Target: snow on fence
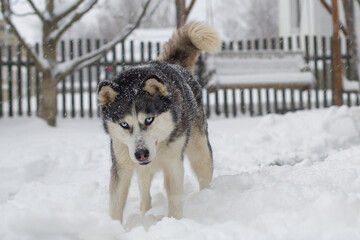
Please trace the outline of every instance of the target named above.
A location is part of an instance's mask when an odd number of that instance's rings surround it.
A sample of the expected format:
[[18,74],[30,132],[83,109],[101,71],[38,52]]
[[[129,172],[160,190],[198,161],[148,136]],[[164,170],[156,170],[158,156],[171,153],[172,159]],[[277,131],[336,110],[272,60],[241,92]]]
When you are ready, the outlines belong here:
[[[307,37],[303,39],[297,38],[260,39],[223,43],[223,51],[233,51],[237,53],[253,51],[297,51],[304,48],[303,55],[305,61],[311,69],[316,81],[313,87],[309,89],[283,88],[285,89],[267,88],[227,89],[218,88],[209,92],[205,85],[202,97],[209,117],[220,116],[260,115],[270,113],[282,113],[304,109],[328,107],[334,104],[334,98],[333,94],[334,86],[330,46],[330,38]],[[58,115],[64,117],[91,117],[98,116],[98,111],[96,103],[96,88],[99,81],[110,78],[114,74],[123,70],[125,66],[139,64],[155,59],[159,53],[163,43],[156,42],[127,41],[117,45],[96,63],[79,70],[58,85]],[[13,47],[0,47],[0,117],[7,116],[37,115],[39,110],[41,74],[35,68],[34,64],[25,53],[21,46]],[[59,61],[66,61],[74,56],[100,47],[104,41],[97,40],[75,41],[62,41],[59,47],[60,57]],[[343,91],[344,102],[348,105],[360,105],[358,91]],[[203,56],[198,62],[198,67],[196,73],[201,83],[205,83],[209,76]],[[342,58],[346,75],[350,72],[350,59],[348,41],[344,41]]]

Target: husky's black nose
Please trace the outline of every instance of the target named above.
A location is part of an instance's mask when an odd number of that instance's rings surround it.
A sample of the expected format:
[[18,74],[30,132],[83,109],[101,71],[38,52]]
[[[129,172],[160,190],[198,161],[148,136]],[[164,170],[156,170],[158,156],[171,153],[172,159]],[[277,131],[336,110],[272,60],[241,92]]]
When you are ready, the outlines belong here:
[[141,162],[147,161],[149,157],[149,151],[146,149],[141,149],[137,151],[136,150],[135,155],[136,159]]

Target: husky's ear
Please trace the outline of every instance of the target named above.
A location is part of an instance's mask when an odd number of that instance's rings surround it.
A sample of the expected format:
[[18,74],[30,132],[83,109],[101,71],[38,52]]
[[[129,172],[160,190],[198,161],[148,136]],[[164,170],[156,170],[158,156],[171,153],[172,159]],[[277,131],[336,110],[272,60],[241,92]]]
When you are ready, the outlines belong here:
[[160,82],[156,79],[155,78],[151,78],[146,80],[144,85],[143,90],[147,92],[151,95],[153,96],[156,95],[164,96],[165,97],[169,95],[169,94],[164,84]]
[[119,94],[115,89],[117,85],[115,83],[108,81],[103,81],[99,83],[98,92],[98,96],[99,104],[102,106],[107,104],[113,102],[118,94]]

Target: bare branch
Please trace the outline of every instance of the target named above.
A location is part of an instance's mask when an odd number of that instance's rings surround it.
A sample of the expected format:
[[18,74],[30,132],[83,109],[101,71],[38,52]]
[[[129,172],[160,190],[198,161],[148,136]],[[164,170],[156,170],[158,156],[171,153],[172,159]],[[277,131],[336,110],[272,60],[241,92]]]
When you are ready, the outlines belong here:
[[329,13],[331,15],[332,15],[332,11],[330,6],[324,1],[326,0],[320,0],[320,1],[324,7]]
[[58,41],[61,37],[64,32],[69,29],[72,25],[83,17],[97,2],[97,0],[93,0],[82,12],[79,12],[75,14],[67,21],[61,26],[59,26],[59,29],[58,29],[51,34],[50,35],[49,37],[55,39],[55,41]]
[[62,13],[55,17],[54,21],[55,23],[59,22],[59,21],[67,16],[72,12],[77,9],[77,6],[78,8],[80,4],[84,2],[84,0],[78,0],[75,4]]
[[151,11],[150,12],[145,20],[146,21],[152,17],[157,9],[158,9],[159,5],[165,0],[158,0],[158,1]]
[[11,13],[7,7],[5,0],[1,0],[1,11],[3,15],[4,19],[9,25],[12,31],[13,31],[17,38],[24,47],[29,54],[32,59],[33,59],[36,66],[39,70],[40,71],[44,72],[46,68],[46,65],[42,62],[41,61],[22,37],[14,24],[11,19]]
[[[330,6],[324,1],[326,0],[320,0],[320,1],[324,7],[329,13],[331,16],[332,14],[332,10]],[[348,36],[348,31],[346,27],[340,22],[340,27],[345,36]],[[360,1],[360,0],[357,0],[359,1]]]
[[184,11],[184,21],[185,23],[187,19],[189,14],[191,11],[196,1],[197,0],[192,0],[189,6],[190,7],[185,8]]
[[52,18],[53,15],[54,7],[54,0],[46,0],[46,10]]
[[35,5],[32,0],[27,0],[30,5],[34,11],[37,16],[39,17],[42,22],[45,22],[45,19],[43,15]]
[[101,55],[103,55],[112,48],[118,43],[125,40],[140,24],[145,15],[148,8],[152,0],[147,0],[143,8],[142,12],[138,18],[135,24],[129,25],[122,30],[113,40],[108,43],[104,45],[99,49],[65,63],[59,65],[56,75],[57,81],[58,82],[62,81],[67,75],[71,74],[78,69],[86,66],[98,60]]
[[20,17],[24,17],[32,15],[36,15],[36,13],[35,12],[21,13],[22,14],[18,13],[17,13],[13,11],[11,11],[12,15]]

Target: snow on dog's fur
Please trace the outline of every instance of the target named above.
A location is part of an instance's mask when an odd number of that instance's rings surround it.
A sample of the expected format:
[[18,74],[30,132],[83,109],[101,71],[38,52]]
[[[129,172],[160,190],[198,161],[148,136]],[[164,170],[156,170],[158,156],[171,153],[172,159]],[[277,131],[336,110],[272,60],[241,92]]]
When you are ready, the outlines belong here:
[[203,23],[190,23],[177,30],[165,46],[157,61],[136,67],[130,68],[122,72],[112,81],[101,81],[98,87],[98,98],[105,130],[110,135],[112,160],[110,187],[110,213],[113,218],[122,221],[124,209],[132,176],[135,170],[138,176],[141,195],[141,212],[143,216],[151,207],[150,185],[154,173],[159,170],[164,170],[164,183],[168,198],[169,217],[182,218],[182,199],[184,170],[183,165],[184,153],[188,156],[192,167],[199,181],[200,188],[202,189],[210,186],[213,169],[212,153],[207,131],[207,124],[202,102],[201,91],[201,85],[192,77],[196,60],[202,49],[213,54],[220,48],[220,42],[217,32],[209,26]]

